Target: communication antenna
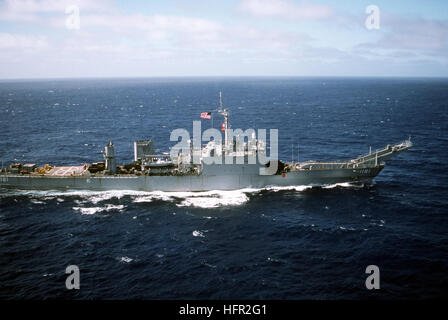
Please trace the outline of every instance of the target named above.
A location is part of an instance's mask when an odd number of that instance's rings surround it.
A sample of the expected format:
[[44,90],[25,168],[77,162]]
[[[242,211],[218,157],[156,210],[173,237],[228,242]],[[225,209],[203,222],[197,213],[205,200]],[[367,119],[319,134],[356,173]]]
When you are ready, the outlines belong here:
[[222,107],[222,93],[220,90],[219,95],[219,112],[222,112],[223,108]]
[[224,116],[224,122],[222,126],[222,129],[225,133],[225,149],[228,150],[229,150],[229,143],[230,143],[228,135],[228,129],[230,128],[229,119],[229,111],[228,113],[227,109],[223,109],[222,102],[222,93],[220,90],[219,94],[220,102],[219,111],[219,113]]
[[292,164],[294,164],[294,157],[293,144],[292,145]]

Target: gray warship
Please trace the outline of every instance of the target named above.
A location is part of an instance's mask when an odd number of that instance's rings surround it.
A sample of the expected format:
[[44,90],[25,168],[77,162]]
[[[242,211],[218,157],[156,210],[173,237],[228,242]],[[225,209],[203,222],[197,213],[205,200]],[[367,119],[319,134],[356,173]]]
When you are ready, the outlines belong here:
[[[325,162],[313,161],[299,162],[271,159],[267,162],[248,161],[267,150],[266,142],[253,136],[249,141],[240,143],[230,135],[229,110],[222,107],[221,93],[218,113],[224,117],[222,128],[225,138],[223,142],[211,141],[195,150],[191,148],[189,152],[175,152],[156,154],[153,140],[140,140],[134,142],[134,162],[126,164],[117,165],[113,141],[106,145],[103,152],[104,161],[74,166],[52,166],[47,164],[41,167],[34,164],[11,163],[8,168],[2,168],[0,174],[0,188],[6,188],[32,190],[87,190],[100,191],[111,190],[166,191],[170,192],[190,191],[233,190],[249,188],[261,188],[273,186],[328,185],[340,183],[369,183],[384,169],[386,160],[412,147],[410,139],[375,151],[356,158],[345,161]],[[232,163],[213,161],[209,159],[233,158]],[[270,172],[267,168],[276,169]]]

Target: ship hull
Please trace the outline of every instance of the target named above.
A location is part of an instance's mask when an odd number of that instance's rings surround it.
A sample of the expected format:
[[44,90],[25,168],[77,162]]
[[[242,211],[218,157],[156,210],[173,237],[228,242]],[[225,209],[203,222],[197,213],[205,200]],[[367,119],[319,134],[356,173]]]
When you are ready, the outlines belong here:
[[4,174],[0,175],[0,187],[5,188],[41,190],[93,190],[97,191],[114,190],[157,191],[167,191],[171,192],[182,191],[235,190],[245,188],[261,188],[269,186],[323,185],[348,182],[369,182],[383,169],[382,165],[370,168],[354,169],[350,168],[322,170],[298,170],[279,175],[239,174],[208,174],[177,176],[145,176],[123,175],[101,176],[57,176],[35,175],[18,175]]

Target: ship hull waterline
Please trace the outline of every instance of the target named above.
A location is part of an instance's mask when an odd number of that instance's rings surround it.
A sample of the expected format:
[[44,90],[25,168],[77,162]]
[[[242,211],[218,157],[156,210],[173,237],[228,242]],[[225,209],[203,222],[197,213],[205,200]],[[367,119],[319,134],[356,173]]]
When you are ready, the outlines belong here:
[[272,186],[328,185],[339,183],[367,183],[372,181],[384,167],[378,166],[371,168],[354,169],[350,168],[323,170],[301,170],[293,171],[279,175],[188,175],[160,176],[154,175],[146,176],[124,175],[98,176],[58,176],[14,175],[10,174],[0,175],[0,187],[11,189],[38,190],[87,190],[96,191],[119,190],[179,192],[188,191],[235,190],[247,188],[262,188]]

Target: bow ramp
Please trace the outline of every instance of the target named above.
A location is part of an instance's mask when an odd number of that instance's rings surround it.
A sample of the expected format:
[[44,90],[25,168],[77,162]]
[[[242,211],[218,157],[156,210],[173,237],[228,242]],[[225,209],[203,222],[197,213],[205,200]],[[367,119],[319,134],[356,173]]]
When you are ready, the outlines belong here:
[[362,156],[352,160],[351,162],[356,165],[369,164],[373,164],[377,165],[379,163],[399,154],[400,153],[409,149],[413,146],[413,144],[410,139],[401,142],[396,144],[392,146],[388,144],[385,148],[375,151],[374,153],[370,152],[369,154]]

